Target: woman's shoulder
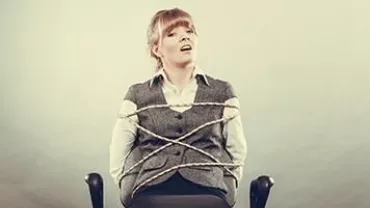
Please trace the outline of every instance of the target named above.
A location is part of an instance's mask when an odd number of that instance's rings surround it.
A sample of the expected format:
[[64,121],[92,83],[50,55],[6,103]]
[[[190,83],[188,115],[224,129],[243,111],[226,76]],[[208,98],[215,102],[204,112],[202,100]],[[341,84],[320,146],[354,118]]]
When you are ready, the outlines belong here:
[[226,87],[231,86],[230,82],[226,80],[212,75],[206,74],[205,75],[209,83],[212,84],[219,86],[223,86]]
[[132,83],[128,86],[128,91],[141,91],[146,89],[146,88],[148,89],[153,83],[153,78],[149,79],[143,81],[140,81]]
[[234,91],[231,82],[225,79],[214,76],[207,74],[205,76],[207,80],[209,86],[216,89],[220,90],[231,91],[233,92]]
[[124,101],[125,100],[129,100],[133,102],[136,102],[136,98],[139,97],[145,97],[151,92],[151,88],[153,85],[155,80],[152,78],[146,80],[135,82],[134,82],[131,84],[129,84],[125,91]]
[[205,89],[211,97],[213,97],[221,102],[228,100],[232,98],[237,97],[235,93],[234,89],[231,83],[228,81],[224,79],[214,76],[207,74],[202,75],[204,76],[200,76],[204,82],[208,87],[202,88]]

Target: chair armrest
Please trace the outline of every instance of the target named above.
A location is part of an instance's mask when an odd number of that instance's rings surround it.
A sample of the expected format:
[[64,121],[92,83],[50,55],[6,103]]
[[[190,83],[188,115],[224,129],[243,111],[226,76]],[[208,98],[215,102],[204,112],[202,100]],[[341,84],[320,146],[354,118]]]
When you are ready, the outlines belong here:
[[251,182],[250,187],[250,208],[265,208],[266,203],[268,198],[271,187],[274,185],[274,181],[271,177],[264,175],[260,176]]
[[85,176],[85,181],[88,185],[91,199],[92,205],[93,208],[103,208],[104,206],[104,199],[103,184],[103,180],[100,174],[98,173],[90,173]]

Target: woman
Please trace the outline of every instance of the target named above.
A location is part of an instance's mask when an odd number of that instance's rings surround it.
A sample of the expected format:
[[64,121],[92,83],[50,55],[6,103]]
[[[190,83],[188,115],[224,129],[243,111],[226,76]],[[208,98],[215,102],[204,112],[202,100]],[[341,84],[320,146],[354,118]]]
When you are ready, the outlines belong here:
[[246,156],[246,143],[238,108],[238,100],[229,83],[206,75],[195,63],[195,59],[197,47],[197,33],[191,17],[188,13],[178,8],[158,11],[152,19],[148,31],[148,43],[151,55],[157,62],[157,72],[145,82],[131,85],[123,100],[118,118],[114,128],[112,140],[110,147],[110,172],[114,180],[121,189],[121,198],[124,205],[128,206],[133,199],[139,196],[151,194],[211,194],[221,197],[231,206],[235,204],[236,187],[242,176],[242,165]]

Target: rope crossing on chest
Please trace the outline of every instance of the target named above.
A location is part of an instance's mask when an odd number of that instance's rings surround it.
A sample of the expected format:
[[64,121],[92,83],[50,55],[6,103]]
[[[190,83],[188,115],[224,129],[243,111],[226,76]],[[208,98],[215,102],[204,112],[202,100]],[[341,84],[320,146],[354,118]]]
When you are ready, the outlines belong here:
[[229,108],[233,108],[238,109],[237,105],[231,105],[223,103],[213,102],[197,102],[199,103],[179,104],[166,104],[152,105],[139,109],[134,112],[130,114],[124,115],[118,115],[119,118],[127,119],[132,123],[139,129],[148,134],[154,137],[165,141],[169,143],[160,147],[146,156],[144,157],[125,172],[123,174],[122,178],[128,174],[138,166],[157,153],[170,146],[174,144],[181,145],[196,151],[208,157],[215,162],[199,163],[190,163],[177,165],[162,171],[159,173],[149,178],[140,184],[133,190],[132,195],[133,196],[137,190],[146,184],[169,172],[182,168],[190,167],[195,166],[215,166],[220,167],[224,169],[229,173],[237,180],[237,176],[227,167],[234,167],[234,168],[242,166],[244,164],[224,163],[220,162],[217,158],[201,149],[195,147],[182,142],[181,141],[190,136],[201,129],[214,124],[222,122],[226,122],[234,118],[239,115],[239,111],[233,115],[227,117],[223,116],[222,118],[207,122],[201,125],[184,135],[176,139],[170,139],[156,134],[143,127],[133,120],[130,117],[135,115],[143,111],[155,108],[176,107],[201,106],[223,106]]

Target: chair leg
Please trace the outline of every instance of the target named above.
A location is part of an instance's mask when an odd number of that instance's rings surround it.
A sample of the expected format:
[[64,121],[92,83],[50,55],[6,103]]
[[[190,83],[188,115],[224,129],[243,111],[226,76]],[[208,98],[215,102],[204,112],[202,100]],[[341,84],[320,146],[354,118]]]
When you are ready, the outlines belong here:
[[265,208],[266,203],[269,195],[270,190],[274,183],[274,181],[271,177],[263,175],[261,176],[251,182],[250,187],[250,208]]
[[86,175],[85,180],[88,185],[89,188],[92,205],[93,208],[103,208],[104,206],[104,197],[103,184],[103,180],[100,174],[96,173],[90,173]]

